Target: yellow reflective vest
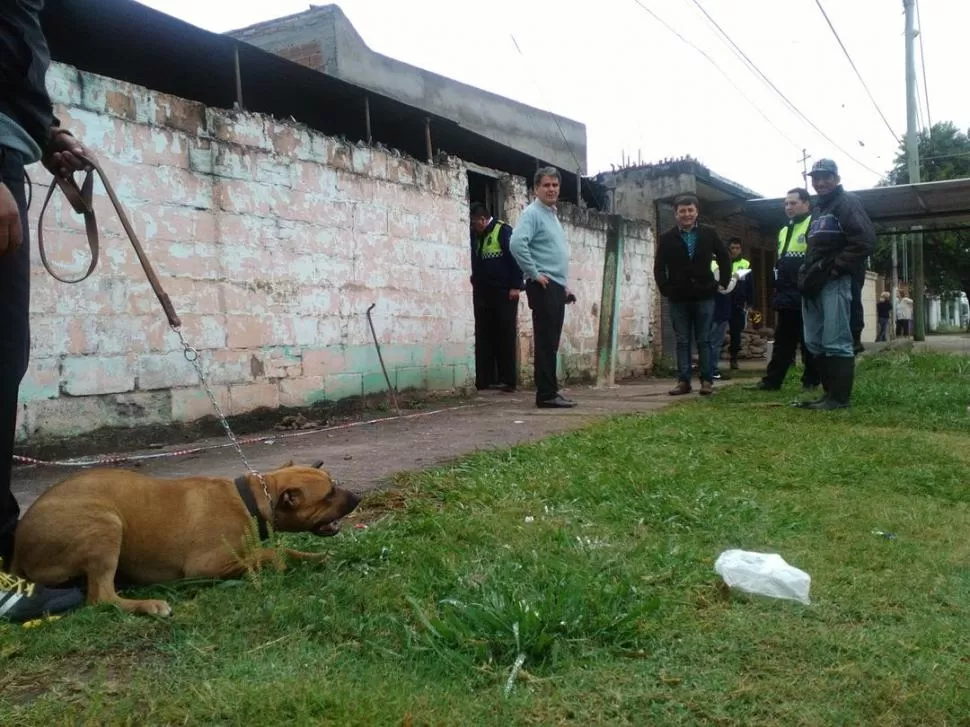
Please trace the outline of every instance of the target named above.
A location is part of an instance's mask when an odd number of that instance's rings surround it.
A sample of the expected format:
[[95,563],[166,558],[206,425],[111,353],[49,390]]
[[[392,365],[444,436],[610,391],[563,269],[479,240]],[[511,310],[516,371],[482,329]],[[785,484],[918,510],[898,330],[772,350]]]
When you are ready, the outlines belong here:
[[[796,255],[803,256],[807,249],[807,234],[811,221],[811,214],[800,222],[795,223],[786,253]],[[778,255],[780,257],[785,249],[785,244],[788,237],[789,225],[780,229],[778,236]]]

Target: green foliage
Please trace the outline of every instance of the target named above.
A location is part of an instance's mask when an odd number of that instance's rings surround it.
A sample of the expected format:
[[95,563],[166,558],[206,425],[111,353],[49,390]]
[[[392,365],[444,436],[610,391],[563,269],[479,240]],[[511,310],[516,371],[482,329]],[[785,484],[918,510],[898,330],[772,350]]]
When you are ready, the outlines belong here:
[[[130,616],[111,608],[90,608],[32,629],[0,624],[0,725],[120,724],[291,725],[964,725],[970,712],[966,607],[970,599],[970,487],[966,473],[970,457],[970,358],[898,352],[861,361],[852,410],[825,413],[791,409],[785,396],[726,386],[708,401],[694,399],[657,414],[622,417],[533,444],[478,454],[427,472],[401,475],[395,489],[370,495],[362,507],[367,529],[346,527],[338,537],[284,536],[287,546],[331,551],[327,565],[296,564],[287,571],[219,584],[195,582],[140,590],[138,595],[168,598],[175,612],[169,620]],[[777,553],[812,576],[812,605],[724,594],[712,569],[719,551],[733,547]]]
[[[943,295],[962,290],[970,295],[970,231],[930,233],[924,235],[924,271],[927,291]],[[928,182],[970,177],[970,137],[951,122],[941,122],[919,133],[918,144],[921,182]],[[888,278],[891,274],[891,237],[881,236],[872,258],[874,270]],[[908,155],[903,142],[884,183],[892,185],[909,183]],[[906,244],[906,236],[900,236],[900,244]]]

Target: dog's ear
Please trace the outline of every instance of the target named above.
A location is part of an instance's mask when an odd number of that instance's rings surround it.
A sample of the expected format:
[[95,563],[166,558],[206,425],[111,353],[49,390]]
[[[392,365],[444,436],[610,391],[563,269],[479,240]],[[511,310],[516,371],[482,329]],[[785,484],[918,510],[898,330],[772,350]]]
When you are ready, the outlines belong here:
[[284,509],[293,509],[299,506],[304,501],[304,494],[302,490],[294,487],[283,490],[279,498],[277,506]]
[[323,466],[324,463],[323,460],[319,460],[311,464],[312,468],[319,469]]

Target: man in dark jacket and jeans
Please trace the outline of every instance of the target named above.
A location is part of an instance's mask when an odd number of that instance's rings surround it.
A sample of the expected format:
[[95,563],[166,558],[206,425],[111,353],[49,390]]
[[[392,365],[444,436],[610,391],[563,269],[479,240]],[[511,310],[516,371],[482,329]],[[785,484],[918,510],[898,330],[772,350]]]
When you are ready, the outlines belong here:
[[[714,296],[718,294],[718,287],[727,288],[731,278],[732,263],[727,249],[712,226],[697,224],[698,210],[698,198],[692,195],[682,195],[673,201],[677,225],[660,236],[654,263],[654,277],[661,295],[667,297],[677,345],[678,384],[668,393],[673,396],[691,393],[691,337],[695,340],[698,352],[702,395],[712,394],[715,363],[712,359],[709,342],[714,308]],[[716,260],[719,271],[719,280],[712,275],[712,263]]]
[[44,84],[50,56],[39,18],[43,0],[1,0],[0,5],[0,560],[0,620],[23,621],[75,608],[84,598],[78,589],[46,589],[3,571],[9,566],[20,509],[11,491],[13,448],[17,417],[19,385],[27,369],[29,350],[29,304],[30,258],[24,166],[41,160],[51,173],[66,178],[87,165],[81,158],[86,152],[77,140],[59,128]]
[[807,252],[799,273],[799,288],[801,292],[806,345],[814,356],[825,393],[818,401],[804,404],[805,408],[821,410],[840,409],[849,406],[854,377],[854,355],[851,325],[852,277],[864,259],[871,254],[876,238],[874,226],[857,198],[843,190],[835,161],[820,158],[813,166],[810,174],[813,186],[818,196],[807,238]]
[[471,206],[470,219],[473,234],[471,244],[471,283],[473,287],[473,307],[475,326],[476,387],[480,391],[497,385],[505,392],[514,392],[517,384],[516,337],[520,294],[524,287],[523,275],[508,246],[514,229],[506,223],[493,218],[483,204],[477,202]]
[[810,391],[820,384],[813,356],[805,344],[801,297],[797,283],[798,271],[805,257],[807,246],[807,236],[811,219],[811,197],[805,188],[795,188],[788,191],[785,201],[785,212],[789,219],[788,225],[780,230],[778,238],[778,258],[775,268],[774,290],[772,303],[776,313],[776,321],[773,352],[764,376],[755,388],[763,390],[777,390],[781,388],[800,345],[804,367],[802,378],[803,390]]

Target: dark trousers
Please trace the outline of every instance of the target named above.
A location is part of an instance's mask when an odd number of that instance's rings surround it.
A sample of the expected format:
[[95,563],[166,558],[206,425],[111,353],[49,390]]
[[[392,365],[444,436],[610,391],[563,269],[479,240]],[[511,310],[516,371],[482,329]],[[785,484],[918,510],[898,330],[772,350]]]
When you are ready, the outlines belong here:
[[811,387],[818,386],[820,382],[814,358],[805,345],[803,318],[801,309],[792,310],[776,310],[776,324],[772,357],[767,366],[764,384],[776,389],[781,387],[789,369],[793,365],[798,348],[801,347],[801,356],[804,367],[802,378],[803,386]]
[[473,303],[475,326],[476,387],[480,389],[499,383],[515,388],[517,384],[517,370],[516,351],[518,300],[509,300],[509,289],[481,286],[473,289]]
[[888,341],[888,337],[890,328],[890,318],[878,318],[878,326],[876,340],[878,342],[883,342]]
[[13,449],[17,418],[19,385],[26,371],[29,353],[29,240],[24,168],[20,154],[7,150],[0,150],[0,177],[17,201],[23,233],[22,243],[18,251],[0,256],[0,555],[4,560],[5,567],[9,567],[15,529],[19,518],[19,506],[11,491]]
[[850,307],[850,327],[854,340],[858,340],[864,328],[864,312],[862,300],[862,291],[865,281],[865,269],[861,268],[852,275],[851,293],[852,297]]
[[743,308],[732,308],[729,322],[730,340],[729,347],[730,359],[733,361],[737,359],[738,353],[741,347],[741,339],[746,320],[745,312]]
[[910,333],[910,320],[906,319],[905,320],[897,319],[896,324],[896,337],[909,337]]
[[536,401],[549,401],[558,395],[557,366],[557,356],[564,319],[566,294],[563,286],[550,280],[545,288],[535,281],[528,281],[526,290],[533,323],[534,377],[537,391]]

